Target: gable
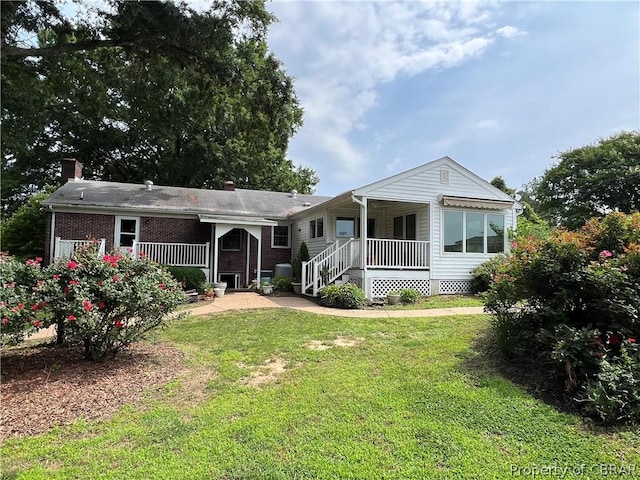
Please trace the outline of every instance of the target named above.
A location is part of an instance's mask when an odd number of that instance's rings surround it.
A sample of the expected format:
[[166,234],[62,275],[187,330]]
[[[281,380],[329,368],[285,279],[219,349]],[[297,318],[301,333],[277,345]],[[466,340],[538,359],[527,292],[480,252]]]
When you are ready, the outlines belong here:
[[391,200],[425,202],[441,199],[445,196],[460,197],[508,202],[510,206],[515,203],[512,197],[501,191],[480,177],[448,157],[443,157],[439,159],[357,189],[352,192],[356,195],[371,198],[382,198]]

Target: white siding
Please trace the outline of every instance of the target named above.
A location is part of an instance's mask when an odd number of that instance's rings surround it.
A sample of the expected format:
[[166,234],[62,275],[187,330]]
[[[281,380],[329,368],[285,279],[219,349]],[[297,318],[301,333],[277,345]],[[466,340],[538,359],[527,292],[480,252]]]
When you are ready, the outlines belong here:
[[[431,228],[423,229],[423,214],[421,214],[418,223],[418,235],[420,240],[431,230],[430,240],[431,244],[431,279],[469,279],[471,270],[493,256],[492,254],[443,253],[441,225],[442,221],[440,195],[448,195],[497,200],[506,200],[506,195],[449,159],[433,162],[406,174],[402,174],[373,184],[356,191],[357,195],[364,195],[372,199],[381,199],[418,202],[431,205],[431,209],[426,209],[427,214],[431,212]],[[515,209],[505,209],[505,229],[514,228]],[[390,207],[387,211],[386,228],[389,235],[393,234],[393,211]],[[448,172],[448,184],[441,183],[441,169]],[[411,205],[403,204],[398,210],[399,214]],[[487,210],[488,213],[501,213],[497,210]],[[466,211],[481,212],[477,208]]]
[[[293,221],[292,228],[292,255],[295,256],[299,251],[300,246],[303,241],[306,241],[310,256],[313,257],[324,250],[330,242],[328,242],[327,231],[328,224],[327,226],[326,212],[319,212],[308,216],[298,217]],[[312,239],[310,233],[310,222],[318,218],[322,218],[324,222],[324,236],[320,238],[316,238]]]

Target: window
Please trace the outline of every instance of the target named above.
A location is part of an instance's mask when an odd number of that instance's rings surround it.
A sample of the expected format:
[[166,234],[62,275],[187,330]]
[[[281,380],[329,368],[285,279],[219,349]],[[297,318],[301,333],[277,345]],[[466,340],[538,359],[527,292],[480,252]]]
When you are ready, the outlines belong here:
[[289,227],[287,226],[273,226],[272,229],[272,248],[289,248],[290,244]]
[[115,232],[115,245],[119,247],[125,252],[133,246],[133,242],[139,240],[139,233],[140,225],[139,218],[135,217],[116,217]]
[[500,253],[504,252],[505,235],[504,216],[496,214],[487,214],[487,222],[488,226],[487,233],[487,249],[488,253]]
[[221,249],[227,251],[240,251],[241,247],[242,230],[235,228],[222,236],[221,241]]
[[321,238],[324,236],[323,227],[323,218],[319,218],[312,220],[310,223],[310,238]]
[[355,238],[356,234],[356,223],[354,218],[338,217],[336,221],[336,238]]
[[410,214],[410,215],[394,217],[393,222],[394,239],[407,240],[416,240],[417,236],[417,219],[416,214]]
[[472,212],[450,211],[443,211],[443,234],[444,252],[483,253],[500,253],[504,251],[505,238],[504,215],[500,214],[491,214]]

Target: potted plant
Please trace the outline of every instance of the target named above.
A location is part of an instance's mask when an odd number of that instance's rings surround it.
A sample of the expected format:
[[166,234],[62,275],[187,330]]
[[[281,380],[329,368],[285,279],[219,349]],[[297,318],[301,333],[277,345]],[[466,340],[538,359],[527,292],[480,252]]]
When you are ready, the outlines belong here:
[[387,294],[387,301],[389,305],[397,305],[400,301],[401,296],[399,292],[397,291],[389,291]]
[[214,297],[214,288],[212,284],[208,283],[204,285],[203,290],[204,294],[207,299],[213,299]]
[[227,284],[226,282],[214,282],[213,285],[213,289],[215,296],[216,297],[221,298],[224,296]]
[[271,295],[273,292],[273,287],[271,283],[268,281],[266,280],[262,282],[262,293],[265,295]]

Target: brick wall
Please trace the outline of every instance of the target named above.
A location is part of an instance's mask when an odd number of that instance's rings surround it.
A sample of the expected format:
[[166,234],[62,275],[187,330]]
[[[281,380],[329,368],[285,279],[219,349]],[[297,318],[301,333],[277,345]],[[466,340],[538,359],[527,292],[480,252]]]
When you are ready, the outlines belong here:
[[145,242],[189,243],[199,244],[206,243],[211,241],[211,225],[206,223],[202,223],[197,219],[172,218],[150,217],[142,217],[140,228],[140,241]]
[[55,236],[62,239],[79,240],[95,238],[106,238],[106,249],[110,250],[113,246],[115,223],[115,218],[113,215],[91,214],[56,213],[55,226]]

